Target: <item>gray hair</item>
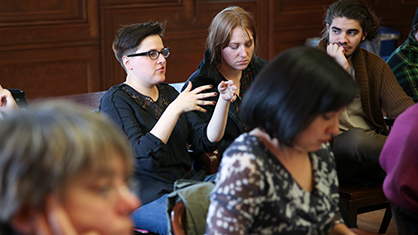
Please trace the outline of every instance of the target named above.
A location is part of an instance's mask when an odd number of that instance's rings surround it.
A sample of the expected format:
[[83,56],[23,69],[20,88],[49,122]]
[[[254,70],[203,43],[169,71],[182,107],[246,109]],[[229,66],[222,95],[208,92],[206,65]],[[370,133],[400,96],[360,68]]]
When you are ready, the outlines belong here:
[[127,139],[111,121],[99,113],[91,113],[88,109],[72,103],[61,101],[54,101],[36,105],[26,111],[17,112],[0,122],[0,222],[5,223],[10,222],[11,218],[25,208],[41,208],[47,195],[53,193],[65,193],[65,185],[81,174],[93,172],[107,166],[113,157],[120,157],[124,164],[127,179],[131,175],[133,168],[133,160]]

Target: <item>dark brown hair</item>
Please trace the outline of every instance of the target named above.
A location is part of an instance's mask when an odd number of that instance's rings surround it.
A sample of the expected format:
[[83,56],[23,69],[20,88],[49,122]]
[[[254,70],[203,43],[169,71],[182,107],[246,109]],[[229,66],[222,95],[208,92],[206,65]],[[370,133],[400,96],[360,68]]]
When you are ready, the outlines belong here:
[[[324,23],[330,26],[336,17],[344,17],[348,19],[357,20],[362,28],[364,34],[367,34],[365,39],[370,41],[376,38],[378,34],[379,28],[379,20],[373,11],[366,6],[362,1],[358,0],[340,0],[330,5],[326,13]],[[326,26],[323,31],[322,38],[328,40],[329,35],[329,31]]]
[[123,62],[123,57],[128,54],[134,53],[145,38],[152,35],[158,35],[161,37],[163,36],[165,23],[157,23],[148,22],[146,23],[137,23],[129,25],[124,26],[118,30],[118,34],[114,40],[112,47],[116,58],[120,63],[125,70]]

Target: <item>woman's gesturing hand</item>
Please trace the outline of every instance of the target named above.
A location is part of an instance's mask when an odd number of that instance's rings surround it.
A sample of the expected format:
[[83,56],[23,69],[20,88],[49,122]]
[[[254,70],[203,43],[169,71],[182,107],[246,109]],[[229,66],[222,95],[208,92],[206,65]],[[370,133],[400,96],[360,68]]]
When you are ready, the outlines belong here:
[[9,90],[5,89],[4,90],[0,84],[0,112],[10,113],[13,111],[18,109],[18,107],[12,95]]
[[178,97],[173,101],[172,105],[173,105],[182,113],[191,111],[195,111],[206,112],[206,110],[199,106],[206,105],[213,105],[217,102],[204,100],[203,99],[216,96],[217,94],[216,92],[200,93],[203,91],[212,88],[212,85],[206,85],[198,87],[192,90],[191,91],[192,86],[192,82],[188,82],[188,86],[187,87],[184,91],[180,93]]
[[224,81],[222,81],[218,86],[218,90],[221,96],[225,101],[229,101],[233,102],[235,100],[236,96],[235,97],[235,92],[237,89],[238,88],[234,85],[233,81],[230,80],[226,82]]

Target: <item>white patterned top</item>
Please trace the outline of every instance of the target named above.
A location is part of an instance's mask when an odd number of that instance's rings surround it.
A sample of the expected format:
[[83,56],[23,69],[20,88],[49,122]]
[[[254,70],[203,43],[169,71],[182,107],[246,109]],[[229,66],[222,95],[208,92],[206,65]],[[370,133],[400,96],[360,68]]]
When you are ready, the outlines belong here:
[[311,193],[301,188],[282,164],[265,146],[261,140],[254,136],[244,133],[233,142],[224,153],[216,180],[216,185],[210,195],[211,203],[208,211],[206,233],[211,234],[310,234],[328,234],[334,225],[343,222],[338,206],[339,199],[337,174],[336,174],[334,157],[329,148],[329,144],[323,144],[317,152],[309,154],[313,168],[314,188]]

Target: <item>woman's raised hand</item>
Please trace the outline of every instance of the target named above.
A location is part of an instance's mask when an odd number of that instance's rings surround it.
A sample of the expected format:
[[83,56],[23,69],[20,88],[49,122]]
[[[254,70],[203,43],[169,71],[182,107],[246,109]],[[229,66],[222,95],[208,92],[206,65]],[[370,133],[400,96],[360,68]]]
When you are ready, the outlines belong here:
[[220,94],[220,95],[225,101],[229,101],[233,102],[234,101],[236,97],[235,92],[237,89],[238,88],[234,85],[233,81],[230,80],[226,82],[224,81],[222,81],[218,86],[218,90]]
[[13,111],[18,109],[18,107],[9,90],[5,89],[4,90],[0,84],[0,112],[10,113]]
[[[216,92],[200,93],[201,92],[208,89],[212,88],[212,85],[206,85],[198,87],[192,90],[191,89],[192,87],[192,83],[188,81],[188,85],[186,89],[182,92],[179,95],[173,102],[172,105],[174,105],[177,109],[181,111],[181,113],[192,111],[195,111],[206,112],[206,110],[199,106],[204,105],[213,105],[217,102],[212,101],[202,100],[203,99],[216,96],[217,94]],[[223,91],[227,94],[229,92]],[[224,88],[224,90],[226,89],[228,88]]]

